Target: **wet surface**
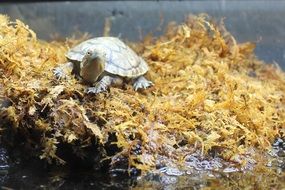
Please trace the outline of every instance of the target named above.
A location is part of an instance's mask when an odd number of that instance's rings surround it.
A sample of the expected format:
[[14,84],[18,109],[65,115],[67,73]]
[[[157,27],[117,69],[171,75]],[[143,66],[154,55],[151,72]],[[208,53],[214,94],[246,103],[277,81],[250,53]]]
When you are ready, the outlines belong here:
[[91,169],[77,169],[71,170],[67,168],[47,168],[37,161],[33,161],[28,163],[17,164],[13,166],[9,170],[9,172],[5,174],[1,174],[0,178],[1,184],[2,189],[126,189],[131,186],[132,180],[123,176],[119,176],[113,177],[105,172],[95,172]]
[[246,188],[253,189],[268,189],[266,188],[280,189],[285,188],[285,158],[284,154],[285,148],[285,142],[281,139],[277,139],[273,145],[273,149],[268,153],[273,157],[266,167],[269,170],[254,170],[253,167],[242,171],[234,167],[226,167],[220,159],[216,158],[209,160],[205,159],[201,160],[198,156],[194,154],[186,158],[186,161],[188,170],[183,171],[171,166],[163,166],[156,171],[143,177],[128,177],[126,173],[102,171],[96,171],[91,167],[87,168],[73,167],[57,167],[46,165],[41,160],[27,160],[20,162],[16,161],[12,162],[9,158],[7,151],[2,146],[0,149],[0,179],[1,189],[147,189],[145,188],[154,189],[200,189],[209,188],[211,189],[219,187],[219,189],[242,189]]

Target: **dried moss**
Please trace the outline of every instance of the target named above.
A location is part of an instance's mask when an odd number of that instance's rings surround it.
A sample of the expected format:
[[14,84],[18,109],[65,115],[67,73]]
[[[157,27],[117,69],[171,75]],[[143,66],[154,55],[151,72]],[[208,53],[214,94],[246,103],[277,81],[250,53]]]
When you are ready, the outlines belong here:
[[[57,143],[68,143],[75,147],[83,148],[89,146],[96,146],[102,148],[102,158],[111,159],[113,165],[120,156],[129,159],[129,165],[142,170],[150,170],[156,167],[158,157],[164,156],[183,166],[184,158],[191,153],[199,151],[203,155],[207,155],[211,151],[215,151],[226,160],[236,162],[243,165],[245,156],[249,154],[254,157],[253,150],[266,151],[276,137],[284,135],[285,121],[285,93],[285,74],[277,65],[266,65],[261,61],[257,59],[253,52],[255,45],[251,43],[238,44],[230,33],[226,31],[222,21],[218,24],[212,22],[205,15],[189,16],[183,24],[179,25],[171,23],[164,35],[158,38],[146,37],[142,43],[129,43],[149,64],[150,70],[146,76],[155,83],[153,88],[140,92],[133,91],[130,85],[126,84],[123,88],[112,87],[109,92],[96,95],[88,95],[83,93],[86,86],[72,76],[67,80],[57,80],[53,75],[52,71],[54,67],[66,61],[64,54],[70,48],[88,37],[70,38],[63,42],[45,42],[36,38],[36,34],[20,21],[12,22],[5,16],[0,15],[0,60],[1,84],[0,93],[3,98],[7,98],[11,101],[12,105],[1,110],[1,127],[7,130],[12,129],[17,133],[24,133],[27,137],[27,144],[32,132],[39,134],[34,143],[41,147],[40,157],[49,161],[55,160],[64,163],[62,159],[57,156]],[[103,153],[109,145],[118,146],[118,152],[111,154]],[[110,138],[113,134],[117,138]]]

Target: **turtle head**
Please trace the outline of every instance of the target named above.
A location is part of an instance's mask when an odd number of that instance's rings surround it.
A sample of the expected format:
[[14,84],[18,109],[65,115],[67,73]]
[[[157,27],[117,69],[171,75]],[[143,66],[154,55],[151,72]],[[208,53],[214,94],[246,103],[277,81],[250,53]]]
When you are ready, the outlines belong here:
[[100,53],[96,51],[94,51],[88,50],[84,57],[83,58],[82,62],[80,64],[80,74],[82,78],[88,82],[93,82],[97,81],[98,77],[103,73],[104,69],[104,60]]

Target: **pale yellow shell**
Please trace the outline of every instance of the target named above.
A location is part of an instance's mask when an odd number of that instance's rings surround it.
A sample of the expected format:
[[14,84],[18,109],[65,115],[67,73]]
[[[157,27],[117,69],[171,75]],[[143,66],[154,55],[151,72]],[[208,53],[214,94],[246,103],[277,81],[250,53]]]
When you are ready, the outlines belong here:
[[113,37],[97,37],[99,38],[94,38],[83,42],[71,49],[66,55],[69,60],[74,61],[81,61],[88,50],[96,51],[101,54],[104,58],[105,62],[105,66],[104,70],[110,73],[121,76],[125,77],[134,78],[144,74],[148,71],[148,66],[146,62],[140,57],[131,49],[127,45],[117,38]]

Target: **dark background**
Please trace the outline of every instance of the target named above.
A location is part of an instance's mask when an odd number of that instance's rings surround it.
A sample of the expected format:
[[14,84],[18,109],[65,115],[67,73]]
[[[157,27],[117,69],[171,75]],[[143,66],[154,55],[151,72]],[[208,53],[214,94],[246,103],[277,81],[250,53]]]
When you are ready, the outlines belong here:
[[[245,1],[232,0],[228,1],[222,0],[201,0],[199,1],[80,1],[62,1],[20,2],[12,1],[0,3],[0,13],[9,15],[13,19],[20,19],[30,26],[37,34],[39,38],[48,40],[55,34],[64,38],[70,36],[76,31],[88,32],[95,36],[101,36],[103,30],[105,18],[111,19],[112,25],[111,30],[111,34],[115,36],[121,36],[121,38],[131,40],[140,40],[141,37],[149,33],[156,35],[160,35],[168,22],[173,21],[182,22],[188,14],[207,13],[218,20],[225,17],[226,28],[236,37],[238,42],[251,41],[258,41],[256,52],[259,58],[271,63],[277,62],[285,69],[285,1],[281,0],[257,0]],[[164,21],[159,29],[162,16]]]

